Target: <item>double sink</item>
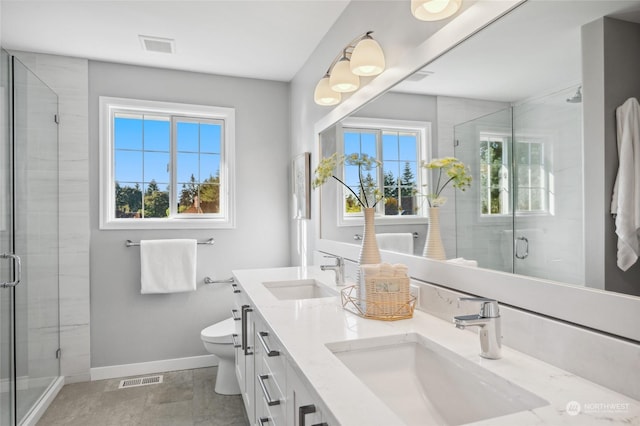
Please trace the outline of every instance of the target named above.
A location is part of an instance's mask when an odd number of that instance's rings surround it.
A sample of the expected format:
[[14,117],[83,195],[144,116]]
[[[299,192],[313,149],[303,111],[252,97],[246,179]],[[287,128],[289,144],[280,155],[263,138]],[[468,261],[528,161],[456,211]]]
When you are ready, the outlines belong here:
[[[398,416],[408,425],[440,424],[447,425],[459,425],[507,415],[548,405],[547,401],[465,358],[449,350],[418,333],[411,333],[367,339],[360,339],[329,343],[325,345],[333,355]],[[279,300],[296,300],[335,297],[339,293],[314,279],[263,282],[264,286]]]

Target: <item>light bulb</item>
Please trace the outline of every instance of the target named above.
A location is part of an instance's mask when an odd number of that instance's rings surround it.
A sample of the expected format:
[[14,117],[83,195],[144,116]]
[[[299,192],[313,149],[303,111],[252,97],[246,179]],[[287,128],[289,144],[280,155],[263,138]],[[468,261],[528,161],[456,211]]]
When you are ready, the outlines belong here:
[[453,15],[459,10],[462,0],[411,0],[411,10],[413,15],[418,19],[425,21],[435,21],[445,19]]

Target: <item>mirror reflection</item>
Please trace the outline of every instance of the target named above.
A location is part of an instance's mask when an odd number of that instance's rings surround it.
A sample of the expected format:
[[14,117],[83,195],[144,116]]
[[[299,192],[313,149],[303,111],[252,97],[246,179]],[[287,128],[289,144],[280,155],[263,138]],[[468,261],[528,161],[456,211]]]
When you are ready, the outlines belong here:
[[[590,164],[593,136],[587,133],[591,111],[604,108],[601,91],[610,91],[606,81],[599,80],[593,62],[601,54],[593,44],[594,37],[601,37],[604,45],[617,34],[640,33],[640,1],[588,1],[580,2],[528,2],[431,63],[320,135],[320,151],[323,158],[334,153],[366,153],[380,159],[380,170],[372,176],[387,199],[377,212],[376,231],[382,249],[422,256],[428,228],[428,210],[424,198],[416,195],[425,185],[436,186],[435,179],[419,166],[425,160],[454,156],[470,168],[473,180],[470,188],[464,192],[448,188],[442,193],[447,200],[440,208],[440,227],[447,259],[462,258],[476,262],[479,267],[579,285],[640,295],[640,288],[623,284],[640,280],[640,266],[636,265],[624,273],[607,269],[611,259],[601,261],[602,274],[592,274],[594,266],[585,260],[607,241],[592,241],[590,234],[594,222],[590,215],[590,172],[601,167],[606,176],[615,175],[618,157],[607,159],[605,164]],[[338,185],[324,185],[321,189],[321,238],[356,244],[362,231],[361,214]],[[637,67],[640,57],[630,38],[616,45],[617,66],[625,66],[632,55]],[[638,83],[617,80],[620,99],[640,95]],[[353,180],[353,170],[340,170],[347,182]],[[615,143],[602,136],[595,143]],[[603,280],[589,279],[595,275],[603,275]],[[611,220],[607,213],[598,220]],[[615,260],[615,251],[605,254]]]

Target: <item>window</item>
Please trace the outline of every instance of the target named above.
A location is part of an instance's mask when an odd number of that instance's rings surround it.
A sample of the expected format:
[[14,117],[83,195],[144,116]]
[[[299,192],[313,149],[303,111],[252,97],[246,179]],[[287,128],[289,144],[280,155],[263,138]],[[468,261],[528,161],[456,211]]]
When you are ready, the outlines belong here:
[[[342,152],[346,155],[354,153],[368,155],[377,159],[382,167],[375,167],[362,178],[373,183],[386,200],[377,206],[377,213],[388,219],[395,218],[405,222],[412,218],[423,217],[416,202],[415,189],[419,188],[426,175],[419,170],[420,163],[426,159],[430,123],[371,119],[352,119],[343,121],[342,134]],[[362,216],[361,209],[351,192],[344,188],[342,193],[343,219]],[[345,164],[343,171],[344,181],[355,193],[359,193],[359,167]]]
[[514,154],[514,165],[515,171],[511,177],[510,170],[510,137],[502,134],[480,133],[480,172],[481,214],[485,216],[506,215],[511,214],[510,199],[510,188],[514,186],[516,196],[514,201],[517,214],[545,214],[551,212],[549,207],[553,200],[551,190],[547,176],[545,158],[545,144],[543,140],[532,138],[522,138],[513,144]]
[[154,228],[227,228],[233,226],[233,167],[234,109],[226,108],[100,97],[101,189],[101,229]]

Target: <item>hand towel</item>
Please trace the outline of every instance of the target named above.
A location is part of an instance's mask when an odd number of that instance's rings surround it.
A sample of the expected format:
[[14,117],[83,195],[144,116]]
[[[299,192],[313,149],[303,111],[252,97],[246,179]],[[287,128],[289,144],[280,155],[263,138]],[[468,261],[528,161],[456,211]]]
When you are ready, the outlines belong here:
[[414,254],[414,239],[412,233],[382,233],[380,234],[376,234],[376,238],[378,243],[378,249],[385,250],[409,254]]
[[141,240],[140,245],[141,273],[141,294],[185,292],[196,290],[196,253],[197,241],[190,239],[171,239],[169,240]]
[[617,249],[617,265],[621,270],[626,271],[635,263],[640,255],[640,238],[639,234],[640,228],[640,105],[637,99],[631,97],[616,109],[617,131],[617,139],[619,166],[612,196],[611,213],[616,214],[615,225],[618,238]]

